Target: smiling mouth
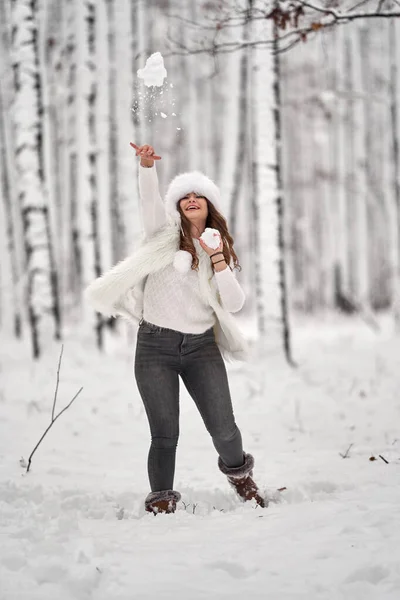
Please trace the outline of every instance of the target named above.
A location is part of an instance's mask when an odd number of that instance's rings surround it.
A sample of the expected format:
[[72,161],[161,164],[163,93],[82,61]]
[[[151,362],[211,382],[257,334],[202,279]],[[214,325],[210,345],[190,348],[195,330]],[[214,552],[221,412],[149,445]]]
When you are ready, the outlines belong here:
[[200,208],[196,206],[195,207],[194,205],[189,207],[185,210],[187,211],[192,210],[200,210]]

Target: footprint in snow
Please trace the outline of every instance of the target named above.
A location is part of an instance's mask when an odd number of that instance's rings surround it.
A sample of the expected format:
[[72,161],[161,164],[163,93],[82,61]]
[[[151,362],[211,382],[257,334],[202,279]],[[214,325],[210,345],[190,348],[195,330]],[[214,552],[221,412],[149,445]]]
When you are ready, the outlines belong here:
[[235,562],[221,561],[217,561],[215,562],[204,565],[215,570],[222,570],[226,572],[231,576],[236,579],[243,579],[251,576],[260,569],[248,569],[244,568],[241,564]]
[[384,579],[390,575],[390,571],[388,568],[381,565],[374,565],[370,566],[366,566],[355,570],[346,577],[343,583],[368,582],[371,584],[376,585],[380,583]]

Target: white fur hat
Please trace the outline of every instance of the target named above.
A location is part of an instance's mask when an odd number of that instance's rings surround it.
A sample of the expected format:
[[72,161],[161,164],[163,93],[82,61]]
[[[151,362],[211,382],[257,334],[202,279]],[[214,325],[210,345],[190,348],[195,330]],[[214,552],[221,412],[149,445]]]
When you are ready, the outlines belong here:
[[165,197],[165,212],[178,222],[180,222],[180,215],[176,205],[187,193],[194,192],[202,195],[212,203],[218,211],[222,213],[221,207],[220,192],[218,187],[209,177],[198,171],[192,171],[177,175],[169,184]]
[[[222,215],[220,195],[220,192],[217,186],[209,177],[198,171],[192,171],[177,175],[170,183],[164,198],[166,214],[171,217],[176,224],[180,225],[181,221],[181,217],[177,207],[178,202],[188,193],[193,192],[200,194],[209,200]],[[190,271],[192,263],[192,257],[190,253],[184,250],[178,250],[175,255],[173,263],[175,269],[183,274]]]

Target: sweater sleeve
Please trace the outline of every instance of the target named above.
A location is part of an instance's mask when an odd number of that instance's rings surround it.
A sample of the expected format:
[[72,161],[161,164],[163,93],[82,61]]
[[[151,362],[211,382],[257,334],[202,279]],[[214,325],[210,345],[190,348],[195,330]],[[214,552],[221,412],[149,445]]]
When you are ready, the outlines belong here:
[[157,230],[165,224],[166,220],[165,208],[159,192],[159,186],[157,173],[155,165],[149,168],[143,167],[139,164],[139,191],[143,226],[146,236],[151,236]]
[[228,266],[224,270],[214,273],[220,295],[223,308],[229,312],[234,313],[239,311],[243,307],[245,299],[245,293],[237,280],[232,270]]

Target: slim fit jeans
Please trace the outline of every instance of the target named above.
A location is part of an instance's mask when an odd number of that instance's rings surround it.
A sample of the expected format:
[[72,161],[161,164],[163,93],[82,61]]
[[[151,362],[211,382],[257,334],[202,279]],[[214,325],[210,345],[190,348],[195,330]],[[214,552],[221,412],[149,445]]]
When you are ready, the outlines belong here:
[[223,462],[229,467],[241,466],[244,462],[241,434],[235,422],[225,364],[215,341],[213,327],[201,334],[186,334],[170,329],[160,327],[142,320],[139,326],[135,360],[135,376],[138,388],[144,404],[149,423],[151,435],[151,443],[148,459],[148,472],[151,490],[156,491],[173,489],[176,451],[179,434],[179,375],[182,380],[199,411],[216,449]]

